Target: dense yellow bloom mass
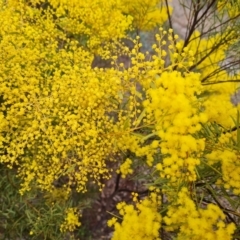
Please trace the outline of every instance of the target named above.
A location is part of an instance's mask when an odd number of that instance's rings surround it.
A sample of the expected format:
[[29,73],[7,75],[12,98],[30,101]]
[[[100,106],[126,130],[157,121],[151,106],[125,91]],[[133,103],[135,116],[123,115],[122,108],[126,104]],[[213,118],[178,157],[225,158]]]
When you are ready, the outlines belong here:
[[[167,14],[167,10],[165,6],[162,6],[164,1],[154,0],[135,0],[131,1],[127,0],[121,0],[121,1],[123,5],[123,12],[127,13],[133,17],[133,24],[135,28],[142,30],[150,30],[156,26],[158,25],[162,25],[167,19],[168,15]],[[171,8],[170,11],[172,10]]]
[[71,232],[75,230],[75,228],[80,226],[81,225],[79,221],[79,215],[78,217],[79,213],[78,215],[77,210],[78,209],[70,208],[68,210],[67,208],[65,220],[63,224],[62,224],[60,229],[62,232],[69,231]]
[[207,160],[210,164],[214,164],[219,162],[221,163],[222,175],[222,179],[219,179],[226,189],[232,188],[235,194],[239,194],[240,192],[240,171],[239,156],[239,152],[228,149],[223,149],[225,150],[215,150],[211,152],[212,153],[206,155]]
[[[228,50],[230,46],[236,42],[238,38],[238,33],[234,32],[231,27],[225,29],[225,31],[221,33],[216,33],[211,36],[207,37],[196,30],[192,35],[187,46],[188,49],[191,49],[192,53],[195,57],[193,61],[193,65],[196,66],[196,69],[201,72],[200,80],[204,84],[210,84],[204,86],[202,90],[209,93],[207,97],[204,100],[203,105],[205,109],[205,113],[209,116],[208,117],[209,122],[217,122],[224,127],[228,128],[233,126],[233,122],[231,117],[236,116],[236,112],[239,107],[235,107],[230,101],[230,95],[236,91],[238,84],[237,84],[240,74],[232,74],[228,73],[225,67],[221,68],[221,66],[227,57],[226,51]],[[183,46],[183,41],[180,40],[176,45],[177,49],[181,50]],[[219,82],[223,84],[215,84]],[[237,9],[237,7],[232,9]]]
[[175,229],[179,229],[180,230],[178,234],[177,239],[189,239],[200,240],[204,239],[209,240],[213,240],[217,239],[222,240],[228,240],[232,239],[232,235],[236,228],[233,223],[227,224],[224,222],[225,216],[221,210],[216,205],[212,204],[208,204],[207,209],[197,209],[193,201],[189,197],[187,188],[183,188],[178,194],[176,205],[171,205],[168,211],[167,216],[163,219],[167,225],[167,230],[171,231]]
[[240,1],[238,0],[233,1],[229,0],[231,1],[224,0],[220,0],[218,1],[217,2],[217,8],[220,13],[225,14],[227,11],[228,17],[229,17],[233,18],[239,16],[240,16],[239,8],[240,4]]
[[179,72],[164,72],[154,83],[153,87],[147,90],[148,98],[144,103],[144,107],[146,108],[146,112],[155,124],[155,129],[157,130],[157,134],[161,139],[161,153],[169,155],[168,157],[164,158],[163,163],[157,164],[157,169],[161,172],[161,176],[169,178],[173,181],[175,181],[179,178],[183,178],[187,177],[188,180],[193,181],[196,179],[195,166],[199,164],[199,157],[204,148],[204,139],[197,139],[192,136],[193,134],[201,129],[200,123],[206,123],[207,117],[202,113],[200,113],[195,93],[201,91],[201,88],[198,74],[188,74],[184,77]]
[[[129,30],[130,26],[132,22],[132,17],[129,15],[124,15],[122,12],[123,6],[121,1],[112,0],[106,1],[92,0],[82,1],[70,0],[72,1],[53,0],[49,1],[51,8],[50,14],[55,14],[58,18],[55,20],[58,27],[69,34],[76,36],[80,39],[80,41],[86,42],[89,51],[100,54],[104,55],[105,57],[109,57],[109,53],[106,49],[102,49],[104,43],[106,45],[103,47],[109,48],[113,47],[109,43],[110,41],[114,42],[126,36],[126,31]],[[45,1],[38,1],[39,3]]]
[[120,168],[118,172],[119,172],[121,173],[123,178],[125,178],[127,174],[131,173],[133,172],[132,168],[131,170],[132,160],[128,158],[127,158],[123,164],[121,164]]
[[[166,9],[162,1],[94,0],[79,1],[53,0],[46,1],[40,0],[18,1],[17,0],[1,1],[0,17],[1,21],[0,38],[0,162],[10,168],[16,168],[18,176],[22,181],[20,193],[35,190],[43,192],[48,204],[54,202],[62,203],[68,199],[73,189],[83,193],[87,191],[88,182],[95,183],[102,189],[104,180],[110,178],[113,169],[108,166],[109,161],[115,161],[123,178],[134,172],[135,163],[151,172],[149,178],[162,188],[166,198],[170,205],[164,208],[166,230],[178,232],[178,239],[230,239],[235,229],[234,224],[225,224],[223,212],[215,205],[209,204],[206,209],[197,208],[191,194],[192,189],[183,188],[178,194],[177,202],[171,202],[176,189],[202,181],[200,170],[205,171],[206,164],[213,171],[218,164],[218,180],[212,184],[221,183],[236,194],[240,194],[239,133],[227,133],[225,130],[238,124],[232,120],[237,116],[240,105],[230,103],[230,95],[236,91],[238,84],[226,82],[222,84],[204,85],[205,81],[216,84],[220,77],[222,81],[233,81],[239,78],[239,74],[229,75],[226,70],[220,68],[220,62],[224,61],[228,47],[236,41],[234,33],[229,29],[222,34],[216,34],[203,39],[199,31],[194,32],[187,46],[183,47],[183,41],[179,40],[173,29],[166,31],[161,27],[156,35],[156,43],[152,45],[153,55],[141,52],[142,43],[139,36],[132,40],[134,45],[131,50],[119,40],[128,37],[127,32],[133,30],[149,30],[168,19]],[[134,195],[135,206],[122,203],[116,205],[122,220],[112,219],[107,223],[114,228],[113,240],[155,240],[160,239],[159,232],[162,220],[160,212],[160,193],[156,191],[142,201],[137,202],[137,195]],[[71,231],[80,226],[78,209],[70,207],[66,212],[65,220],[60,227],[62,232]],[[104,69],[91,67],[95,53],[112,60],[112,68]],[[208,138],[202,135],[202,131],[210,123],[218,124],[216,128],[225,129],[216,135],[209,133]],[[119,63],[118,53],[129,58],[129,64]],[[55,183],[62,178],[66,180],[58,190]],[[219,48],[215,48],[223,39],[227,41]],[[228,15],[237,16],[232,10]],[[218,75],[211,74],[216,71],[220,71]],[[202,96],[205,92],[210,94],[206,97]]]
[[[92,4],[102,12],[102,6],[98,6],[99,2],[76,2],[50,1],[51,8],[45,9],[36,9],[23,2],[10,1],[1,11],[2,26],[0,32],[1,38],[1,76],[0,80],[1,110],[3,119],[1,123],[1,145],[8,146],[1,150],[2,155],[1,162],[7,163],[10,168],[15,164],[19,165],[19,176],[24,179],[21,192],[30,190],[33,183],[42,188],[51,191],[53,182],[61,176],[68,176],[67,188],[76,183],[78,191],[86,191],[85,186],[89,176],[99,182],[100,177],[109,177],[105,161],[110,158],[117,150],[114,135],[122,137],[117,146],[123,150],[128,148],[131,137],[132,125],[126,125],[127,118],[124,111],[118,113],[119,122],[115,123],[108,115],[116,111],[121,100],[121,93],[125,94],[129,85],[134,90],[134,84],[130,81],[138,72],[139,65],[123,72],[113,70],[91,69],[91,64],[93,57],[92,52],[86,51],[85,46],[79,46],[79,41],[68,37],[68,33],[89,35],[89,47],[94,50],[95,44],[91,45],[91,41],[95,41],[94,34],[88,31],[89,26],[94,30],[97,23],[101,25],[96,27],[103,35],[103,28],[118,38],[123,37],[128,26],[121,28],[121,21],[116,19],[112,24],[119,23],[120,33],[116,32],[119,28],[108,23],[110,27],[100,21],[107,21],[107,16],[99,14],[100,20],[91,18]],[[140,148],[138,139],[138,145],[130,147],[140,156],[147,156],[147,161],[150,166],[153,161],[153,155],[159,145]],[[114,3],[109,1],[104,3],[104,14],[115,6],[111,13],[119,16],[126,17],[116,11],[118,2]],[[71,21],[80,18],[83,28],[77,28],[81,32],[74,32],[74,29],[68,29],[68,26],[77,26],[64,21]],[[133,116],[136,120],[141,106],[136,102],[137,109]],[[96,34],[101,40],[96,45],[107,39],[100,35]],[[144,56],[139,53],[139,60],[143,60]],[[132,94],[135,99],[137,92],[133,91]],[[107,38],[112,39],[110,35],[106,33]],[[32,1],[33,5],[41,2]],[[68,14],[67,18],[59,17]],[[129,141],[121,142],[128,137]],[[52,15],[57,14],[56,20]]]
[[160,202],[156,194],[157,193],[152,193],[149,197],[136,204],[136,208],[132,205],[128,205],[124,202],[117,204],[117,209],[119,210],[119,214],[124,218],[120,224],[115,217],[108,221],[108,226],[114,226],[115,231],[113,235],[112,240],[126,240],[130,239],[143,240],[160,240],[159,235],[159,230],[161,226],[161,216],[158,212],[158,208],[160,204]]
[[[77,41],[68,39],[56,27],[51,17],[47,18],[29,8],[24,14],[26,21],[22,21],[22,14],[9,8],[1,11],[2,25],[0,33],[2,39],[0,43],[1,55],[0,65],[1,67],[0,88],[1,103],[0,107],[1,113],[1,145],[7,146],[1,149],[1,162],[7,163],[10,168],[14,164],[19,165],[19,175],[25,180],[22,186],[22,191],[30,190],[33,182],[45,189],[51,190],[54,180],[64,175],[69,177],[68,186],[78,182],[77,189],[83,192],[88,175],[98,181],[100,175],[107,178],[107,169],[104,160],[114,153],[113,141],[110,135],[108,140],[107,134],[113,130],[113,123],[107,113],[115,109],[118,103],[118,94],[120,81],[116,81],[116,76],[114,70],[104,71],[98,69],[92,70],[90,66],[93,58],[91,54],[79,46]],[[66,42],[64,48],[58,48],[58,41],[61,37]],[[37,19],[33,22],[27,20],[31,14],[36,14]]]

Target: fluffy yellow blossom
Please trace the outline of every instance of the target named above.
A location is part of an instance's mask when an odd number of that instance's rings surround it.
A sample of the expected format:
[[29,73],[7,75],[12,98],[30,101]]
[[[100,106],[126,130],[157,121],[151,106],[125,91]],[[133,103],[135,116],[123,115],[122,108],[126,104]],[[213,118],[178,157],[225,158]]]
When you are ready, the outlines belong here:
[[231,1],[219,0],[217,3],[217,9],[219,12],[220,13],[225,14],[227,11],[228,16],[232,18],[239,16],[239,10],[240,2],[239,0]]
[[221,165],[222,181],[226,189],[232,188],[235,194],[239,194],[240,192],[240,171],[239,156],[239,152],[228,149],[224,149],[223,151],[219,150],[214,150],[210,153],[206,155],[207,161],[211,164],[218,163],[218,161]]
[[[109,172],[105,160],[117,150],[114,145],[115,141],[112,137],[112,131],[114,124],[109,113],[118,107],[120,100],[118,93],[122,88],[114,70],[104,71],[90,68],[94,56],[82,46],[79,46],[77,41],[69,38],[65,33],[59,32],[58,25],[49,14],[42,16],[40,10],[34,10],[30,7],[23,7],[20,3],[16,5],[21,11],[16,11],[10,7],[1,10],[0,15],[2,20],[0,32],[1,38],[0,47],[1,51],[0,68],[1,75],[0,82],[0,116],[1,120],[0,127],[1,134],[0,143],[5,147],[0,149],[1,157],[0,161],[10,166],[19,165],[19,175],[23,180],[21,192],[29,191],[34,182],[40,188],[52,192],[54,180],[66,175],[67,181],[63,187],[68,188],[74,184],[78,191],[86,191],[85,186],[89,176],[97,181],[102,188],[99,178],[109,178]],[[25,15],[26,20],[22,21],[21,10]],[[30,22],[32,13],[36,19]]]
[[146,113],[153,122],[155,122],[155,129],[159,131],[157,133],[161,140],[160,146],[162,154],[170,154],[170,156],[164,159],[163,162],[158,164],[157,168],[160,172],[161,176],[169,178],[175,182],[177,178],[182,177],[192,181],[196,180],[195,166],[199,164],[199,155],[204,149],[204,140],[195,138],[191,135],[202,129],[200,124],[206,122],[206,115],[200,112],[198,108],[199,107],[193,104],[197,101],[195,93],[201,91],[201,88],[198,74],[190,74],[183,76],[177,72],[164,72],[155,80],[154,87],[147,89],[148,99],[143,103],[146,110]]
[[[128,0],[121,0],[122,3],[124,7],[123,11],[133,17],[133,24],[135,28],[142,30],[150,30],[156,26],[159,25],[163,24],[167,19],[168,15],[167,14],[167,10],[165,6],[161,6],[163,5],[163,1],[153,0],[141,0],[143,1],[137,0],[130,1]],[[171,7],[169,11],[172,11]]]
[[64,222],[61,226],[60,228],[61,232],[69,231],[71,232],[75,230],[75,228],[80,226],[82,224],[79,221],[79,214],[77,213],[77,209],[75,208],[68,208],[66,212],[66,216]]
[[[81,36],[82,40],[86,42],[89,49],[92,52],[104,55],[105,57],[109,57],[108,52],[105,47],[104,51],[101,47],[101,44],[107,44],[110,40],[113,42],[120,38],[125,37],[125,32],[129,29],[133,19],[130,15],[126,15],[122,14],[123,8],[121,1],[112,0],[108,1],[89,0],[85,1],[78,1],[74,0],[70,1],[54,0],[50,0],[49,3],[53,8],[55,13],[58,18],[57,23],[63,30],[68,32],[77,36]],[[112,48],[110,43],[107,48]],[[114,21],[110,21],[111,18]]]
[[132,160],[128,158],[123,162],[125,163],[121,164],[119,171],[122,175],[123,178],[125,178],[127,174],[131,174],[133,172],[132,168],[131,170]]
[[[237,83],[231,82],[225,82],[227,83],[220,84],[216,84],[212,86],[208,86],[204,87],[204,90],[209,92],[210,94],[211,95],[207,96],[203,104],[206,113],[209,117],[209,122],[217,122],[223,127],[228,129],[234,126],[234,122],[231,117],[236,117],[239,109],[239,106],[235,106],[231,101],[231,97],[237,89],[238,87]],[[239,74],[235,74],[237,75],[230,77],[228,74],[224,73],[226,74],[222,74],[221,80],[229,80],[229,79],[233,80],[239,78]]]
[[223,240],[228,239],[232,239],[232,236],[236,228],[233,223],[228,224],[224,223],[225,217],[223,213],[219,207],[213,204],[208,204],[206,209],[197,208],[193,200],[189,196],[187,188],[183,188],[178,194],[177,202],[169,207],[167,214],[163,219],[167,225],[166,229],[170,231],[179,230],[177,237],[177,239],[190,239],[199,240],[204,239],[211,240],[218,239]]
[[156,194],[152,193],[149,197],[136,204],[136,208],[132,205],[128,205],[124,203],[120,203],[117,207],[119,210],[119,212],[123,219],[121,223],[117,222],[116,218],[113,218],[107,222],[109,226],[114,226],[114,231],[113,235],[112,240],[125,240],[129,239],[144,240],[160,240],[159,234],[159,230],[161,226],[161,216],[158,212],[159,203],[160,203]]
[[[152,46],[153,54],[141,52],[142,42],[139,36],[131,41],[135,44],[131,49],[123,44],[119,39],[127,38],[129,30],[149,30],[167,20],[167,13],[163,1],[93,0],[80,1],[52,0],[34,0],[24,1],[10,0],[1,2],[0,16],[1,22],[0,37],[0,163],[10,168],[16,168],[18,177],[22,180],[20,194],[33,190],[44,192],[47,204],[54,202],[62,203],[70,197],[72,189],[82,193],[86,192],[90,182],[94,182],[102,189],[104,181],[110,178],[113,170],[107,163],[122,160],[118,171],[124,177],[134,171],[135,164],[147,170],[141,172],[155,186],[149,189],[152,193],[146,198],[140,201],[141,195],[133,194],[133,205],[122,202],[117,205],[121,221],[115,217],[107,223],[114,228],[113,240],[121,239],[158,240],[162,219],[159,211],[165,212],[164,220],[168,231],[178,231],[178,239],[230,239],[235,229],[234,224],[226,224],[223,212],[215,205],[209,204],[206,209],[197,208],[192,198],[193,190],[184,188],[179,192],[175,203],[173,196],[181,186],[197,186],[197,181],[204,185],[201,170],[205,171],[205,165],[214,171],[217,164],[218,181],[236,194],[240,193],[239,138],[237,133],[220,132],[214,135],[203,136],[203,130],[208,127],[208,122],[218,124],[219,128],[228,129],[236,125],[233,120],[237,115],[240,106],[231,104],[230,95],[239,87],[234,83],[214,84],[213,86],[203,85],[207,82],[217,83],[218,78],[234,81],[239,78],[239,74],[230,77],[226,70],[220,69],[220,63],[225,59],[228,46],[236,41],[234,33],[228,29],[221,34],[217,33],[205,39],[198,31],[194,32],[187,45],[175,34],[173,29],[166,30],[161,27],[156,35],[156,41]],[[73,231],[80,226],[78,209],[70,207],[65,213],[65,219],[61,226],[61,232]],[[111,68],[93,68],[93,58],[97,53],[113,62]],[[166,208],[160,204],[160,189],[164,192],[164,198],[170,205]],[[122,63],[117,56],[124,55],[129,58],[129,64]],[[224,39],[223,47],[210,51]],[[63,183],[56,189],[56,182],[64,179]],[[211,73],[220,70],[221,74],[217,76]],[[234,12],[228,15],[236,16]],[[34,227],[33,232],[38,233]]]
[[[186,49],[190,49],[189,54],[194,56],[189,66],[191,70],[195,68],[197,70],[201,72],[200,80],[204,86],[202,91],[208,93],[203,102],[204,109],[209,118],[209,122],[218,122],[222,126],[228,128],[232,126],[233,124],[231,117],[236,115],[237,109],[230,101],[231,94],[235,92],[238,86],[237,81],[239,78],[239,74],[229,74],[225,67],[220,67],[225,65],[224,61],[228,58],[227,51],[237,40],[237,33],[235,32],[230,27],[221,31],[221,33],[216,33],[208,37],[202,36],[200,32],[196,30],[192,34]],[[183,40],[179,40],[176,45],[177,49],[185,54],[183,47],[184,42]],[[231,4],[226,1],[218,1],[218,4],[223,5],[228,8]],[[238,7],[234,4],[232,8],[235,12]],[[214,84],[220,81],[223,84]],[[218,47],[219,44],[222,47]]]

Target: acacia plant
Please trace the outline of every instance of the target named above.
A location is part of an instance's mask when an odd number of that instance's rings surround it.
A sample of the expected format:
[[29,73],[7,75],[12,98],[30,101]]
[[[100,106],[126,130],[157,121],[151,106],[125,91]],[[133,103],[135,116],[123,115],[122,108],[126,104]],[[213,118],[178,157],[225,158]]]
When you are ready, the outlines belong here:
[[[14,239],[19,236],[28,239],[82,239],[84,231],[81,221],[81,211],[91,204],[90,189],[97,186],[100,192],[113,174],[118,174],[118,179],[139,176],[143,179],[146,197],[133,190],[131,203],[121,202],[115,206],[118,211],[109,216],[108,226],[113,228],[112,240],[144,239],[149,240],[166,239],[239,239],[240,149],[240,123],[238,87],[239,77],[239,31],[240,1],[206,0],[181,1],[188,14],[188,27],[184,38],[179,37],[171,16],[173,10],[168,1],[132,0],[101,0],[72,1],[56,0],[1,0],[0,5],[1,26],[0,31],[0,159],[1,182],[0,235],[3,239]],[[142,42],[139,33],[157,29],[151,52],[142,52]],[[108,68],[92,67],[97,56],[110,63]],[[121,62],[121,56],[125,56],[128,62]]]

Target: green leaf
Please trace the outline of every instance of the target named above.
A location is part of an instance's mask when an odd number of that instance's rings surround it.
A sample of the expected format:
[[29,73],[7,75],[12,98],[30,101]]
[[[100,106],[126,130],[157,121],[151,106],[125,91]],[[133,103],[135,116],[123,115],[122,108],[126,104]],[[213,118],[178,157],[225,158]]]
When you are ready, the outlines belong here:
[[145,108],[141,113],[136,121],[135,126],[136,127],[140,124],[142,120],[145,116],[145,111],[146,113]]
[[142,141],[145,141],[150,138],[157,135],[157,132],[152,132],[154,133],[149,134],[143,138],[142,137]]
[[127,118],[124,123],[124,130],[128,129],[130,126],[130,118]]
[[141,100],[143,100],[142,94],[140,92],[136,91],[136,93],[135,93],[137,97]]
[[134,133],[134,132],[131,134],[141,139],[144,138],[144,135],[143,135],[139,133]]

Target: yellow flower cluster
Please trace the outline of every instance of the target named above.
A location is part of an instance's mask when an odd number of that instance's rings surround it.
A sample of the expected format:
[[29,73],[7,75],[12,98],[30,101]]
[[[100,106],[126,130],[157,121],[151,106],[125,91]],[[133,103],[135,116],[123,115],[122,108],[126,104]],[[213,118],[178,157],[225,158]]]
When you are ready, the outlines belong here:
[[189,192],[187,188],[182,188],[178,195],[176,203],[171,205],[167,213],[167,216],[163,218],[164,221],[167,225],[166,230],[171,231],[179,229],[179,232],[176,239],[189,239],[200,240],[204,239],[209,240],[213,240],[217,239],[222,240],[230,240],[236,228],[233,223],[227,224],[224,222],[225,216],[219,207],[213,204],[208,204],[206,209],[196,208],[196,206],[189,196]]
[[121,175],[123,179],[124,178],[125,178],[127,174],[131,174],[133,172],[132,168],[131,170],[132,160],[128,158],[123,162],[125,163],[121,164],[120,169],[116,172],[123,174]]
[[[37,13],[36,21],[27,21],[33,10],[27,7],[23,15],[11,8],[6,8],[0,12],[2,23],[0,31],[1,40],[0,45],[1,52],[0,67],[0,108],[2,121],[0,125],[1,139],[1,162],[9,165],[7,166],[19,165],[19,176],[24,179],[21,192],[30,190],[33,183],[45,190],[51,190],[53,182],[61,176],[68,176],[67,187],[77,183],[77,191],[85,191],[85,185],[89,177],[95,179],[98,183],[100,177],[108,177],[108,171],[105,161],[114,153],[114,140],[111,135],[114,123],[108,115],[112,110],[116,109],[119,101],[118,92],[121,87],[114,70],[91,69],[92,55],[81,48],[76,40],[70,40],[59,32],[51,17],[43,16]],[[58,48],[58,37],[64,38],[66,42],[63,49]]]
[[[130,135],[141,121],[138,116],[142,109],[139,99],[140,95],[131,79],[139,75],[139,70],[143,65],[144,55],[138,51],[140,45],[136,41],[136,46],[130,54],[134,65],[130,70],[118,71],[112,69],[106,70],[89,68],[93,58],[91,54],[83,49],[76,40],[68,38],[68,34],[59,30],[59,20],[64,18],[53,19],[50,10],[43,13],[42,10],[32,8],[24,3],[14,1],[10,1],[1,12],[2,26],[0,32],[2,39],[0,44],[1,52],[1,70],[0,87],[2,120],[1,125],[1,145],[8,146],[2,149],[1,162],[7,163],[10,168],[14,164],[19,164],[19,176],[24,179],[21,192],[30,190],[33,183],[43,189],[51,191],[53,182],[60,177],[68,175],[68,181],[64,187],[69,187],[76,184],[78,191],[86,191],[85,186],[89,176],[99,182],[100,177],[108,177],[109,169],[106,168],[106,161],[119,149],[126,150],[130,148],[139,156],[146,156],[148,164],[152,166],[153,156],[159,146],[159,142],[155,141],[148,146],[140,147],[141,139]],[[114,123],[108,115],[114,113],[128,89],[132,89],[128,107],[131,117],[127,116],[125,110],[117,112],[118,122]],[[153,77],[153,69],[159,67],[157,59],[153,62],[148,61],[146,67],[147,73],[144,77]],[[68,4],[67,2],[50,2],[54,8]],[[116,147],[116,139],[112,136],[120,137]],[[135,144],[130,144],[132,138]],[[15,11],[17,7],[20,11]]]
[[[80,44],[84,45],[88,50],[89,52],[101,54],[106,57],[110,57],[109,49],[113,48],[117,40],[126,37],[126,32],[131,28],[132,20],[133,20],[132,16],[123,14],[123,5],[121,1],[111,0],[107,1],[107,0],[102,1],[94,0],[81,1],[73,0],[69,1],[59,0],[51,0],[46,2],[45,0],[37,0],[21,1],[11,0],[2,4],[14,10],[18,9],[25,15],[24,10],[31,11],[29,18],[35,18],[37,12],[49,17],[52,18],[52,22],[57,26],[60,31],[65,33],[69,38],[77,38]],[[38,6],[45,5],[49,6],[43,10]]]
[[71,232],[75,230],[77,226],[78,227],[82,224],[79,221],[79,214],[77,213],[77,209],[75,208],[68,208],[66,211],[66,216],[64,222],[60,227],[60,231],[63,232],[69,231]]
[[240,170],[239,155],[238,151],[230,150],[232,149],[225,149],[223,150],[214,150],[209,154],[206,155],[206,156],[208,163],[212,165],[219,162],[221,163],[221,167],[222,179],[219,179],[218,183],[220,183],[227,189],[233,189],[234,194],[240,194]]
[[[125,46],[124,51],[130,59],[129,67],[117,62],[117,56],[111,56],[113,66],[109,69],[91,68],[93,55],[97,53],[107,58],[112,55],[111,50],[122,44],[118,40],[125,37],[128,30],[132,27],[143,30],[149,30],[167,19],[166,7],[161,7],[159,1],[98,0],[84,1],[49,0],[47,9],[39,7],[43,0],[22,1],[10,0],[1,2],[0,17],[1,21],[0,40],[0,162],[11,168],[17,166],[18,176],[23,180],[21,193],[34,189],[48,192],[45,196],[50,202],[68,198],[71,188],[85,193],[88,180],[92,181],[103,187],[102,180],[109,178],[112,171],[107,165],[107,161],[116,161],[127,153],[131,153],[129,158],[124,157],[118,171],[125,177],[134,171],[133,161],[145,161],[147,168],[157,172],[157,178],[166,183],[166,189],[190,181],[192,185],[197,179],[196,168],[205,156],[209,165],[221,163],[222,182],[227,189],[233,189],[236,194],[240,193],[240,171],[238,150],[232,150],[228,145],[232,134],[223,134],[218,138],[219,144],[213,144],[212,139],[204,139],[199,133],[206,121],[216,122],[224,127],[232,127],[234,123],[230,117],[235,117],[240,107],[231,105],[230,94],[236,90],[237,84],[224,83],[224,85],[202,86],[206,78],[212,82],[216,82],[218,77],[207,75],[219,70],[219,62],[224,60],[227,44],[210,52],[224,38],[229,44],[235,41],[232,31],[202,39],[199,32],[194,33],[188,46],[183,48],[183,43],[171,28],[168,32],[160,28],[153,46],[154,54],[140,52],[142,45],[138,36],[133,41],[135,45],[131,50]],[[235,228],[233,224],[225,224],[223,214],[217,206],[211,204],[205,209],[197,209],[190,197],[187,189],[183,188],[179,193],[177,203],[172,203],[164,220],[170,231],[179,229],[179,239],[230,239]],[[114,226],[113,240],[141,239],[154,240],[160,239],[159,234],[162,218],[158,211],[160,206],[159,192],[154,192],[147,198],[139,202],[134,194],[135,206],[120,203],[117,207],[122,218],[121,223],[114,218],[108,222],[109,226]],[[64,222],[61,227],[61,232],[72,231],[80,225],[77,208],[68,208]],[[230,76],[222,69],[219,76],[223,80],[234,80],[240,75]],[[61,189],[55,189],[54,183],[61,178],[66,179]],[[202,74],[189,71],[194,64]],[[210,92],[210,96],[206,98],[199,96],[204,91]],[[166,197],[171,200],[172,193],[165,191]],[[205,54],[209,56],[199,63]],[[207,146],[209,142],[218,148]],[[205,155],[207,149],[209,154]]]
[[123,218],[121,223],[117,222],[117,218],[115,217],[108,221],[108,226],[113,226],[115,231],[113,235],[112,240],[125,240],[129,239],[144,240],[160,240],[159,235],[159,230],[161,226],[161,216],[158,212],[158,208],[160,205],[160,200],[156,193],[152,193],[149,197],[141,201],[136,204],[136,208],[132,205],[128,205],[123,202],[118,204],[117,207],[119,213]]
[[58,21],[59,26],[70,33],[76,34],[84,37],[87,42],[88,49],[92,52],[103,54],[107,57],[106,55],[108,51],[102,49],[102,44],[106,44],[111,41],[114,42],[117,40],[126,36],[126,31],[129,30],[130,26],[132,22],[132,17],[128,15],[124,15],[122,12],[123,7],[120,1],[112,0],[107,0],[101,1],[95,0],[79,1],[75,0],[71,1],[53,0],[49,0],[50,4],[54,7],[57,16],[59,16]]
[[46,192],[44,196],[45,200],[46,198],[46,203],[49,204],[54,205],[56,203],[62,203],[66,202],[69,198],[69,191],[66,189],[60,188],[56,188],[51,192]]
[[[209,92],[210,94],[209,96],[205,97],[205,99],[203,105],[205,109],[205,111],[209,118],[209,122],[216,122],[218,123],[225,128],[228,129],[234,126],[234,122],[231,118],[236,118],[238,110],[240,110],[240,108],[239,103],[236,107],[231,101],[231,96],[235,93],[238,88],[238,83],[236,82],[224,82],[226,83],[211,85],[213,86],[206,86],[205,85],[204,90]],[[240,74],[237,74],[233,77],[227,75],[220,79],[224,81],[226,80],[233,81],[238,78],[239,78]]]
[[[226,50],[237,40],[236,33],[229,28],[228,28],[222,33],[217,33],[213,35],[206,38],[205,35],[203,37],[198,30],[194,31],[188,43],[187,48],[191,50],[192,53],[195,57],[194,64],[196,64],[196,68],[201,71],[201,80],[205,82],[214,82],[220,79],[225,81],[225,78],[229,77],[227,73],[226,69],[221,69],[219,64],[226,58]],[[179,49],[183,49],[184,40],[179,40],[176,46]],[[221,44],[221,48],[217,46]],[[211,74],[215,72],[217,74]]]
[[[209,122],[217,122],[221,125],[227,128],[231,127],[234,124],[230,116],[236,116],[237,109],[230,101],[230,95],[234,93],[238,87],[237,83],[236,83],[240,76],[240,74],[236,74],[232,75],[227,72],[226,68],[221,68],[221,64],[224,66],[223,62],[226,58],[226,51],[238,38],[238,34],[230,29],[232,28],[228,28],[220,34],[218,33],[208,37],[202,36],[200,32],[196,30],[192,35],[187,46],[188,49],[191,49],[192,53],[195,57],[193,63],[198,71],[201,71],[200,81],[204,84],[215,83],[220,82],[225,82],[220,84],[215,84],[205,85],[201,91],[209,93],[204,100],[203,105],[205,112],[208,116]],[[180,51],[183,47],[183,42],[181,39],[176,45],[176,46]],[[221,47],[217,46],[221,45]]]
[[232,0],[228,1],[224,0],[221,0],[217,1],[217,8],[220,13],[225,14],[227,11],[228,17],[232,18],[239,17],[239,11],[240,1],[238,0]]
[[[169,42],[173,44],[174,40],[171,36],[173,30],[171,29],[167,32],[160,28],[160,34],[156,35],[157,44],[152,47],[156,53],[149,62],[139,50],[140,45],[136,40],[136,44],[130,55],[133,66],[127,70],[123,69],[122,75],[123,83],[130,91],[131,94],[123,112],[118,115],[122,120],[118,122],[115,128],[124,130],[117,142],[117,146],[122,150],[129,150],[134,153],[137,157],[146,157],[146,161],[149,166],[153,166],[154,156],[161,149],[161,153],[170,157],[164,159],[163,163],[159,163],[157,167],[161,172],[161,176],[169,178],[174,181],[178,178],[193,181],[196,177],[195,170],[195,166],[200,163],[199,157],[204,148],[204,139],[197,139],[192,136],[201,129],[201,123],[207,122],[207,116],[199,110],[203,107],[198,100],[196,95],[200,93],[202,88],[200,81],[200,75],[196,73],[190,73],[182,74],[177,71],[173,71],[174,67],[186,68],[192,59],[191,51],[186,48],[184,50],[184,54],[180,54],[178,58],[167,68],[164,67],[167,53],[161,48],[166,42],[163,38],[169,36]],[[146,95],[146,99],[143,99],[142,95],[136,88],[137,82],[143,85]],[[146,129],[149,134],[144,136],[136,132],[139,129]],[[150,143],[144,143],[151,137],[158,138]],[[169,51],[173,56],[175,47],[170,47]]]
[[[150,30],[158,25],[162,25],[167,19],[168,17],[167,13],[167,9],[163,4],[164,1],[154,0],[132,0],[134,1],[126,0],[121,0],[122,3],[124,7],[122,11],[126,13],[133,17],[133,24],[134,28],[142,30]],[[169,11],[172,12],[172,8],[169,8]]]
[[150,121],[155,122],[155,127],[157,134],[161,139],[160,148],[161,146],[161,153],[168,156],[161,163],[157,164],[157,169],[160,171],[161,177],[170,178],[173,182],[180,178],[192,181],[196,180],[195,168],[200,162],[199,157],[205,146],[204,139],[198,139],[193,137],[192,135],[201,129],[200,123],[205,123],[207,119],[206,115],[199,112],[199,106],[195,104],[198,102],[195,93],[198,93],[201,89],[199,78],[199,74],[190,73],[183,76],[178,72],[174,71],[172,72],[163,72],[160,77],[155,80],[152,85],[153,87],[147,90],[147,100],[143,103],[146,110],[147,119],[148,118],[153,120]]

